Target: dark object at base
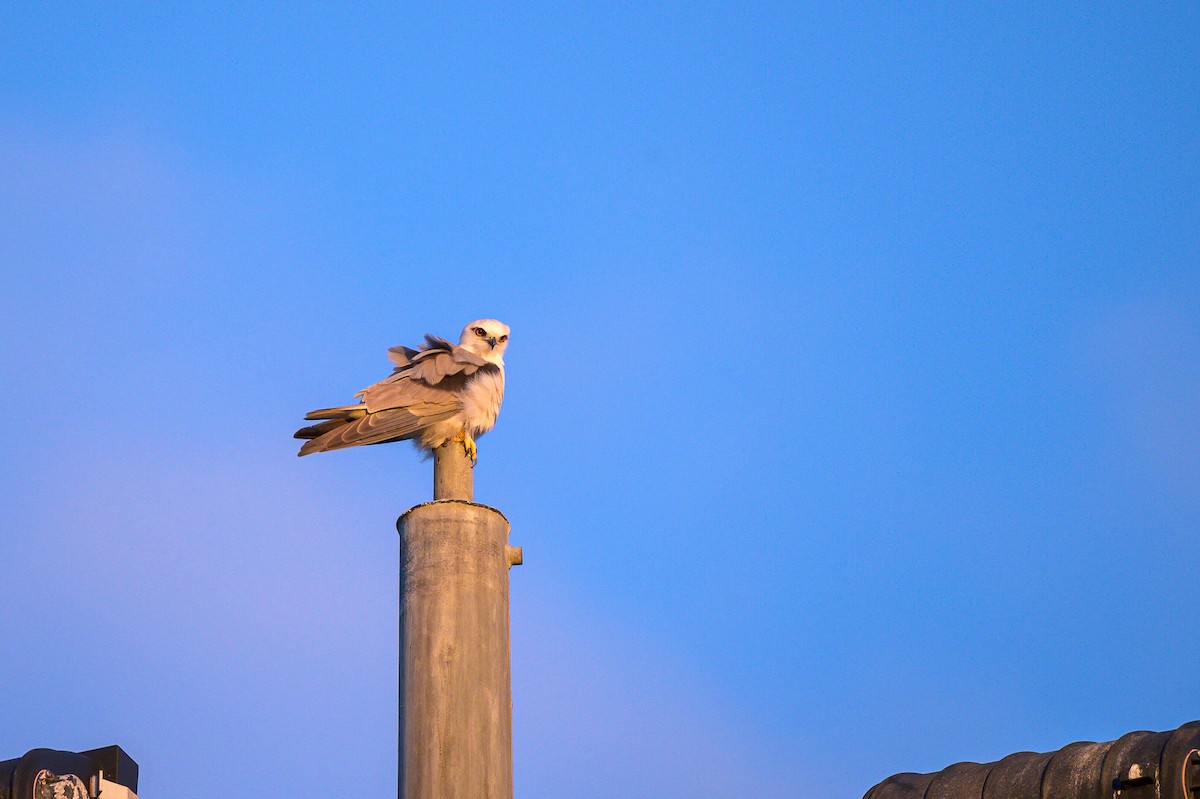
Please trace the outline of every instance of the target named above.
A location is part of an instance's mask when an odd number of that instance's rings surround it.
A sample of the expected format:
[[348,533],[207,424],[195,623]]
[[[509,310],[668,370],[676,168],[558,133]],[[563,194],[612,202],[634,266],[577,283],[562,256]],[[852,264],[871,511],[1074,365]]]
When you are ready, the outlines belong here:
[[104,779],[128,788],[133,793],[137,793],[138,775],[138,765],[118,744],[105,747],[86,751],[79,753],[91,759],[102,771]]
[[1200,799],[1200,720],[1166,732],[1133,732],[1109,743],[1079,742],[1050,753],[1019,752],[989,764],[957,763],[933,774],[902,773],[890,777],[869,790],[863,799]]
[[118,745],[80,753],[40,748],[31,750],[19,758],[0,762],[0,799],[34,799],[39,789],[39,776],[44,786],[47,774],[54,778],[77,778],[79,783],[90,792],[99,787],[101,776],[107,781],[121,785],[136,794],[138,766]]

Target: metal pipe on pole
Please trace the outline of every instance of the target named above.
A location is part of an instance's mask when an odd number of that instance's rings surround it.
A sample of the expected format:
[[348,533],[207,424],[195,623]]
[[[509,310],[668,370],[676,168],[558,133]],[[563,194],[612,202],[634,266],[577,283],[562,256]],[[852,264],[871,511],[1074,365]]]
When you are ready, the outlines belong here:
[[452,441],[434,451],[434,501],[412,507],[399,518],[400,552],[399,799],[513,799],[512,767],[511,674],[509,627],[509,568],[522,562],[521,548],[508,546],[509,522],[497,509],[473,502],[473,467],[462,446]]

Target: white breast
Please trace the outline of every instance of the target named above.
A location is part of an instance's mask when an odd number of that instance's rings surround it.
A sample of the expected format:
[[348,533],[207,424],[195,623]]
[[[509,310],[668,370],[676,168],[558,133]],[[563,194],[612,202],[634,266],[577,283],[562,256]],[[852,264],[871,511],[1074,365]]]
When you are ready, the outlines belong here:
[[461,397],[464,407],[462,414],[466,425],[473,436],[481,435],[494,427],[502,403],[504,391],[504,377],[502,368],[497,371],[488,370],[476,373],[464,387]]

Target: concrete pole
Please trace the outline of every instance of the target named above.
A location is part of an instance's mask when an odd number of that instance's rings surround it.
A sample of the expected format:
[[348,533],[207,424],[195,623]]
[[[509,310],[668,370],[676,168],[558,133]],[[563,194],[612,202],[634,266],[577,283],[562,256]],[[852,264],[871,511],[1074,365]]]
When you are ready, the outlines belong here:
[[399,799],[512,799],[511,682],[509,627],[509,567],[521,562],[521,548],[508,546],[509,523],[499,511],[452,494],[463,492],[462,471],[440,472],[442,467],[461,454],[470,490],[470,466],[460,445],[452,444],[435,451],[435,490],[450,491],[452,496],[416,506],[401,516],[397,523],[401,539],[400,570],[400,680]]
[[461,443],[450,441],[434,450],[434,500],[451,499],[473,501],[473,467]]

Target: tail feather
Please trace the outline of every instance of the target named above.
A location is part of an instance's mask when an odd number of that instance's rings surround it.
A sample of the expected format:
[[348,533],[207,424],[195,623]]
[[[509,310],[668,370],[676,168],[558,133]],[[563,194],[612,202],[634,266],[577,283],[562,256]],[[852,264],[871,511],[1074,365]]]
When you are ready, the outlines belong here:
[[332,419],[315,425],[304,427],[294,433],[294,438],[301,439],[314,439],[343,425],[347,421],[339,419]]
[[317,438],[304,443],[298,453],[299,458],[315,452],[323,451],[323,442],[321,438]]
[[305,415],[305,420],[320,420],[324,419],[344,421],[358,419],[367,414],[366,405],[359,404],[315,410]]

